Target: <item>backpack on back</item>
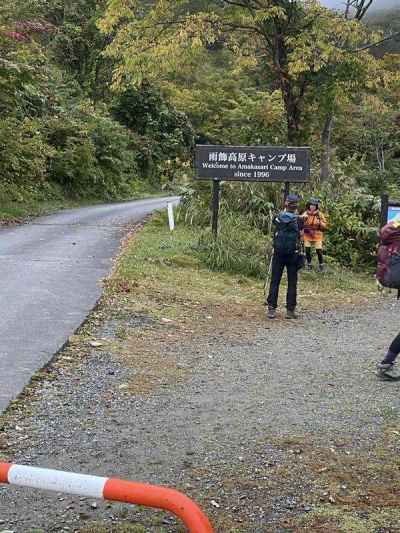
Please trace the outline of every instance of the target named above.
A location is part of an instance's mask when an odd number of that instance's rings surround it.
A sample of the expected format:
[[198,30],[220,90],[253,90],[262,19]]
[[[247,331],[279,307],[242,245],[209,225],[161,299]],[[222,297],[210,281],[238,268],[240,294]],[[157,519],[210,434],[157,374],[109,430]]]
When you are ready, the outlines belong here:
[[378,265],[376,274],[376,278],[382,286],[400,290],[400,221],[393,221],[383,227],[380,231],[380,242],[378,248]]
[[276,227],[274,235],[274,251],[281,255],[290,255],[298,253],[300,241],[300,231],[298,221],[298,216],[289,212],[282,212],[275,218],[273,222]]

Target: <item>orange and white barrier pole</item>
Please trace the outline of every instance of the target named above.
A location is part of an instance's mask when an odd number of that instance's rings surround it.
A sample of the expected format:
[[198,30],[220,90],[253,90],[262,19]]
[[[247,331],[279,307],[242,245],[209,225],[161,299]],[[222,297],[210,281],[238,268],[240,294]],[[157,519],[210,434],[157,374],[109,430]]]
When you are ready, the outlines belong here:
[[110,478],[79,474],[49,469],[45,469],[28,466],[0,463],[0,482],[20,486],[66,493],[151,507],[166,510],[171,512],[181,519],[191,533],[213,533],[212,527],[208,519],[198,506],[193,501],[183,494],[175,490],[168,488]]

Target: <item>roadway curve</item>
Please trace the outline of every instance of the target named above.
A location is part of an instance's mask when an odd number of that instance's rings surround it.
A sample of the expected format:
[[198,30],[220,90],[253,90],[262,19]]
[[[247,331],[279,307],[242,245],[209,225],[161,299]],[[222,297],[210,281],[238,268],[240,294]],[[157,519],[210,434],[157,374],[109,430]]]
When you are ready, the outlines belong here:
[[0,413],[20,394],[35,372],[47,364],[75,330],[79,327],[96,304],[102,293],[101,280],[111,272],[113,258],[117,255],[121,240],[131,224],[138,222],[155,210],[166,206],[168,200],[178,202],[177,198],[159,198],[116,204],[95,206],[64,211],[54,215],[39,218],[28,224],[0,229],[0,299],[2,306],[0,317]]

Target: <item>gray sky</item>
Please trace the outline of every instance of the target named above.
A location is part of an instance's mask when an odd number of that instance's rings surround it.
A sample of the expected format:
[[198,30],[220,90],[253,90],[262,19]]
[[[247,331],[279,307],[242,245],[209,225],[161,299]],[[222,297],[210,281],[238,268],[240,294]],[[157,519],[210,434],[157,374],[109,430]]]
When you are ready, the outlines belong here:
[[320,0],[322,4],[327,5],[325,6],[337,8],[342,6],[343,4],[344,3],[340,0]]
[[[373,4],[372,4],[370,9],[383,9],[391,7],[400,7],[400,0],[374,0]],[[320,0],[322,4],[328,7],[336,8],[338,9],[343,7],[345,3],[345,0]]]

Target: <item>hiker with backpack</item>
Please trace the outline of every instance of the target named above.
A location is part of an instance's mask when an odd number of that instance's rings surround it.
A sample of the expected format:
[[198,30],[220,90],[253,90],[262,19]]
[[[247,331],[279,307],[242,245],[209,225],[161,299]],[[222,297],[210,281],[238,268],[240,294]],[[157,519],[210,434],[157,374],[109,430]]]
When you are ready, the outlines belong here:
[[[400,294],[400,221],[396,219],[387,224],[381,229],[379,234],[380,240],[378,250],[378,266],[376,276],[377,281],[381,286],[398,290],[398,297]],[[386,380],[400,380],[400,373],[396,372],[395,365],[396,359],[400,352],[400,334],[398,334],[392,342],[385,357],[381,362],[377,364],[377,374],[379,378]]]
[[307,203],[306,210],[302,215],[304,222],[304,241],[307,263],[307,270],[312,271],[312,259],[311,250],[314,246],[318,259],[318,269],[321,273],[324,271],[323,248],[323,233],[327,228],[326,216],[320,211],[319,200],[314,198],[313,198]]
[[297,302],[297,291],[298,271],[301,264],[300,244],[303,225],[303,220],[297,215],[299,198],[297,195],[288,195],[285,204],[285,210],[277,215],[273,221],[275,228],[273,246],[274,251],[273,253],[271,279],[269,293],[267,300],[268,309],[267,313],[267,317],[271,319],[276,318],[276,312],[278,300],[279,288],[284,269],[286,268],[288,281],[286,305],[287,309],[286,319],[297,319],[295,311]]

